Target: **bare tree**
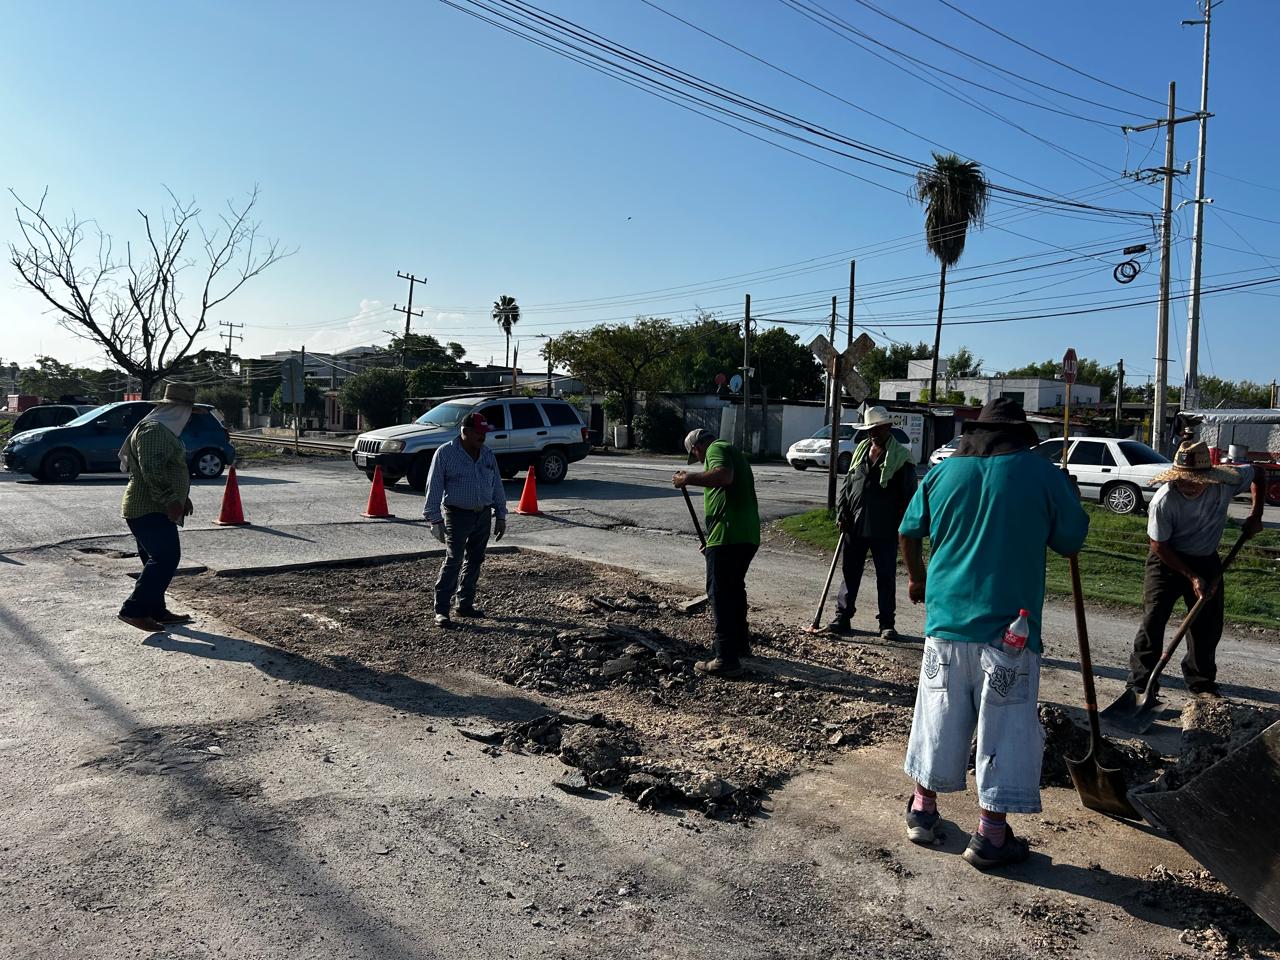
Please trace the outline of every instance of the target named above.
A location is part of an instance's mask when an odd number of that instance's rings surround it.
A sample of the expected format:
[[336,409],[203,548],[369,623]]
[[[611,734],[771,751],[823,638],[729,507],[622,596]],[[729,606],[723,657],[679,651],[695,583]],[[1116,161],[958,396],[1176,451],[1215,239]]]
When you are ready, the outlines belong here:
[[150,396],[155,385],[171,373],[181,370],[207,326],[209,312],[235,294],[245,283],[294,251],[281,250],[278,241],[262,239],[259,223],[250,218],[259,196],[256,187],[240,205],[230,201],[212,232],[201,225],[199,207],[168,192],[170,202],[157,221],[139,209],[146,237],[139,254],[127,243],[123,258],[117,256],[112,238],[93,221],[79,219],[74,215],[56,224],[45,211],[48,190],[33,207],[12,191],[22,242],[10,244],[10,260],[24,282],[49,304],[59,323],[74,334],[100,346],[117,366],[140,381],[142,396]]

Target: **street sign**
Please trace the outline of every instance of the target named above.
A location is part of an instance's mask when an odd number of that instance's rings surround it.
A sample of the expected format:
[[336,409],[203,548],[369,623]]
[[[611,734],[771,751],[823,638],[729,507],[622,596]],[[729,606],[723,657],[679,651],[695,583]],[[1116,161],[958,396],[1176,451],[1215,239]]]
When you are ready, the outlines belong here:
[[724,373],[717,373],[714,378],[714,381],[718,388],[725,385],[728,379]]
[[864,333],[842,353],[835,349],[825,336],[820,334],[809,344],[809,348],[827,372],[831,372],[834,362],[839,361],[838,376],[846,394],[855,404],[864,402],[870,392],[869,386],[857,371],[855,365],[859,360],[874,348],[875,344],[871,337]]
[[732,392],[736,394],[742,389],[743,383],[743,377],[739,374],[734,374],[729,381],[729,386]]
[[305,402],[305,389],[302,362],[295,358],[290,358],[283,361],[280,366],[281,380],[281,403],[287,405]]
[[1063,379],[1068,384],[1074,384],[1076,380],[1078,362],[1076,351],[1072,348],[1068,348],[1063,357],[1062,363]]

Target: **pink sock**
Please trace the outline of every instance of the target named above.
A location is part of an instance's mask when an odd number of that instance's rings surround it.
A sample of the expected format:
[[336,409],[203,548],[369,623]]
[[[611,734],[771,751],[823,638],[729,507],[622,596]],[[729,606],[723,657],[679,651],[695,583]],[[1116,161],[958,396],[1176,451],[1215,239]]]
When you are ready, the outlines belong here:
[[925,795],[917,788],[914,792],[912,806],[912,811],[930,814],[937,812],[936,797]]
[[999,847],[1003,846],[1006,840],[1007,828],[1006,821],[992,819],[980,814],[979,834],[989,840],[994,846]]

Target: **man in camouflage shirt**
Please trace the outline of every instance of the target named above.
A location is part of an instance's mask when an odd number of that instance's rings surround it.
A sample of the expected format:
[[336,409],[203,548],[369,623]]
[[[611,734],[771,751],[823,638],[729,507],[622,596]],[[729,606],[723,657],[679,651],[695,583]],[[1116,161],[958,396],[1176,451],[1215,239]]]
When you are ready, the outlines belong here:
[[122,515],[134,536],[143,568],[133,591],[121,607],[118,619],[146,632],[161,632],[165,626],[190,622],[191,616],[168,611],[165,596],[182,556],[177,529],[193,509],[189,498],[190,468],[181,435],[191,416],[195,397],[194,385],[171,382],[152,412],[137,425],[120,449],[120,463],[130,476],[123,496]]

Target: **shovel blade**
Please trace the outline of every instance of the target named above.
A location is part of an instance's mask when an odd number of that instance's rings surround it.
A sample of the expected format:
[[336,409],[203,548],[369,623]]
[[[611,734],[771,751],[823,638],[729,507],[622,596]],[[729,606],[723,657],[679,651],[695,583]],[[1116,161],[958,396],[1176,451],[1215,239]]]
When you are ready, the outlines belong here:
[[1121,770],[1100,766],[1092,750],[1082,760],[1065,758],[1071,778],[1084,806],[1088,809],[1127,819],[1142,820],[1142,816],[1129,801],[1127,786]]
[[1126,688],[1123,694],[1109,705],[1100,711],[1099,718],[1108,720],[1114,717],[1131,715],[1137,709],[1137,694],[1130,688]]

